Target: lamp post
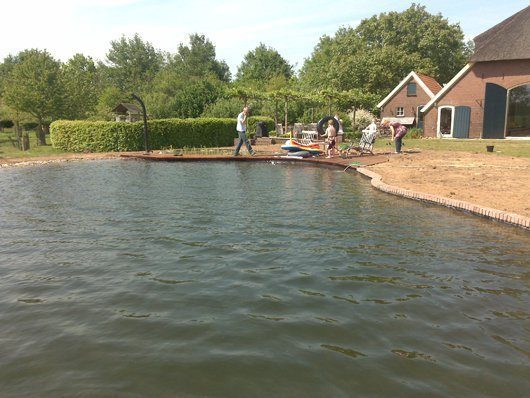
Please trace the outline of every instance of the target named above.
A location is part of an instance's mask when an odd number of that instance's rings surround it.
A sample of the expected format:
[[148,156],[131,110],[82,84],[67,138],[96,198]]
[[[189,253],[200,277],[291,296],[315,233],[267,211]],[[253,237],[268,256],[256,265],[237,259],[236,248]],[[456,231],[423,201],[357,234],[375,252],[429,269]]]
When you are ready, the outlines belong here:
[[148,136],[147,117],[146,108],[144,102],[138,96],[133,93],[131,95],[135,100],[139,102],[142,108],[144,126],[143,124],[144,142],[145,151],[144,154],[149,154],[148,140]]

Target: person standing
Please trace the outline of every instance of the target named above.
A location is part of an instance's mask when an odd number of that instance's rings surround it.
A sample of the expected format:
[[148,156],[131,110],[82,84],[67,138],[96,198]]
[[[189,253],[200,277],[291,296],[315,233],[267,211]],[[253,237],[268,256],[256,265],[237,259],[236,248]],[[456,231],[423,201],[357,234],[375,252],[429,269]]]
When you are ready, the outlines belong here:
[[407,134],[407,128],[403,125],[398,122],[393,122],[389,123],[390,128],[391,130],[392,136],[391,136],[395,143],[395,153],[401,153],[402,141],[403,137]]
[[327,158],[331,158],[334,155],[335,151],[336,143],[336,139],[337,133],[332,119],[331,118],[328,122],[328,126],[325,133],[322,137],[327,137],[327,140],[326,140],[328,144],[326,152],[327,152]]
[[236,128],[238,135],[239,139],[235,151],[234,156],[238,156],[242,145],[245,144],[248,151],[252,156],[255,154],[246,135],[247,126],[247,122],[249,111],[248,107],[245,106],[242,112],[238,115],[237,120],[237,124]]

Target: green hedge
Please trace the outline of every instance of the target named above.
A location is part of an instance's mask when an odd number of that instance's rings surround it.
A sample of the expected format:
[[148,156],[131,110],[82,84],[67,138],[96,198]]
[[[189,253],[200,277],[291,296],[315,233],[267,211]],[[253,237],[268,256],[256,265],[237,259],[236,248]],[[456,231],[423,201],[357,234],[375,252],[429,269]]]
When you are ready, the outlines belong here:
[[[97,152],[120,151],[136,151],[144,149],[143,122],[130,123],[120,122],[55,121],[50,126],[51,142],[54,147],[68,151],[80,152],[84,151]],[[193,147],[212,147],[233,146],[233,140],[237,137],[235,119],[207,118],[199,118],[195,119],[161,119],[148,121],[149,141],[150,149]],[[250,117],[249,126],[251,130],[258,121],[265,121],[268,127],[274,125],[273,119],[262,117]]]
[[262,121],[266,123],[268,133],[275,131],[275,124],[273,119],[269,117],[261,116],[250,116],[248,122],[248,129],[249,133],[255,133],[257,123]]

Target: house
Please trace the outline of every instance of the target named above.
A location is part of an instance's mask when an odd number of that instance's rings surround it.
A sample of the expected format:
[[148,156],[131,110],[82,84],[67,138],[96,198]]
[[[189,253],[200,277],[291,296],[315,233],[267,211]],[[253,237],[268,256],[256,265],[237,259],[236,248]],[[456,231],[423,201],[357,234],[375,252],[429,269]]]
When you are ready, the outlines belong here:
[[413,127],[423,128],[423,115],[419,111],[424,106],[442,89],[439,83],[432,77],[412,71],[376,106],[381,109],[381,116],[382,120],[398,121],[401,124]]
[[142,119],[142,111],[135,104],[127,103],[121,103],[113,109],[115,116],[115,120],[118,122],[124,121],[125,122],[134,122],[138,121]]
[[454,138],[530,138],[530,5],[495,26],[474,38],[475,50],[467,65],[429,101],[421,111],[424,115],[424,134],[429,137]]

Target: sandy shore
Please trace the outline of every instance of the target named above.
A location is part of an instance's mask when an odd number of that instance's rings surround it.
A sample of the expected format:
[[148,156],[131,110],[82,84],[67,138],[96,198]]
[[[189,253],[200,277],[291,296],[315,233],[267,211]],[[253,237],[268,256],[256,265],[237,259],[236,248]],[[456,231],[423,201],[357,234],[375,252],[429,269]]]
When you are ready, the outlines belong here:
[[[385,183],[416,191],[462,200],[483,206],[530,217],[530,159],[495,156],[484,154],[476,154],[464,152],[418,151],[410,150],[400,155],[389,155],[389,162],[368,167],[382,176]],[[106,159],[119,157],[121,153],[99,153],[95,154],[66,154],[43,157],[0,159],[0,166],[4,167],[16,165],[37,164],[60,161],[71,161],[85,159]],[[269,155],[281,151],[279,146],[257,146],[258,154]]]
[[530,217],[530,159],[495,156],[462,152],[424,151],[416,153],[407,153],[400,155],[390,156],[389,162],[368,167],[382,176],[384,183],[398,186],[403,188],[465,201],[483,206]]

